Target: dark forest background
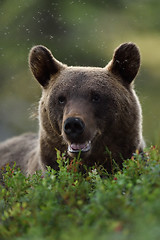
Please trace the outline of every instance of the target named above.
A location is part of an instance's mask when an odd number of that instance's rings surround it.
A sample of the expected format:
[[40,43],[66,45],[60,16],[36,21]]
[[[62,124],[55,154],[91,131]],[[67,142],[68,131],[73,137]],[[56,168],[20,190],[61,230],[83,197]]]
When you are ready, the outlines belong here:
[[140,48],[142,58],[141,69],[135,83],[136,90],[140,98],[143,109],[144,122],[143,126],[145,139],[148,145],[153,144],[160,144],[160,109],[159,105],[160,99],[160,0],[105,0],[85,0],[72,1],[30,0],[0,0],[0,140],[3,140],[11,136],[20,134],[26,131],[37,131],[38,127],[37,120],[33,121],[29,117],[35,110],[41,94],[41,89],[38,84],[33,78],[28,68],[28,54],[31,47],[35,45],[40,44],[47,46],[58,60],[69,65],[74,65],[105,66],[111,58],[114,50],[119,44],[129,41],[136,43]]

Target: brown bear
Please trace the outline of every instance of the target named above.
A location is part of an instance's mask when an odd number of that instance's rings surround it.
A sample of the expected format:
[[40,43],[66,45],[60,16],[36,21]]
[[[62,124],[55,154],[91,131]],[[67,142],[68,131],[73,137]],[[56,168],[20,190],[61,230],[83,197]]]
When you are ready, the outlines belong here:
[[141,107],[137,96],[134,90],[133,81],[136,76],[140,66],[140,54],[136,45],[132,43],[124,43],[115,50],[112,60],[104,68],[96,67],[69,67],[56,60],[45,46],[36,46],[31,49],[29,57],[29,63],[31,71],[42,87],[42,96],[39,103],[39,134],[34,134],[30,133],[15,137],[1,143],[0,146],[0,167],[6,164],[16,162],[17,166],[20,167],[25,174],[32,174],[37,170],[45,171],[47,165],[55,169],[58,169],[56,158],[56,149],[65,152],[72,158],[76,157],[80,151],[82,162],[85,166],[101,165],[110,172],[112,159],[121,167],[124,159],[129,159],[136,150],[142,151],[144,146],[142,134],[142,118]]

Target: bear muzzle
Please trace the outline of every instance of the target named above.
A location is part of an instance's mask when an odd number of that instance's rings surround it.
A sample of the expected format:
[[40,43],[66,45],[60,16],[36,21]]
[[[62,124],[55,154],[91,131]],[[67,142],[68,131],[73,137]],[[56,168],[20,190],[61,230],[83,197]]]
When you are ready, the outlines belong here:
[[82,140],[84,139],[88,139],[88,138],[85,133],[86,133],[86,127],[84,122],[81,118],[75,117],[68,117],[64,122],[63,127],[63,131],[65,135],[65,138],[68,144],[68,153],[73,156],[80,152],[83,154],[89,152],[91,149],[91,140]]

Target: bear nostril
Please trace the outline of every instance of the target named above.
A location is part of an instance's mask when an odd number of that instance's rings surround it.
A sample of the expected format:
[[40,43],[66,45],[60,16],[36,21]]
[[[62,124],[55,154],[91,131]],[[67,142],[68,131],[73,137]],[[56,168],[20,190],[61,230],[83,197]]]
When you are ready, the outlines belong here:
[[83,121],[79,118],[75,118],[71,117],[71,118],[66,119],[64,123],[64,131],[66,134],[67,135],[71,137],[75,137],[73,138],[77,137],[83,133],[85,125]]

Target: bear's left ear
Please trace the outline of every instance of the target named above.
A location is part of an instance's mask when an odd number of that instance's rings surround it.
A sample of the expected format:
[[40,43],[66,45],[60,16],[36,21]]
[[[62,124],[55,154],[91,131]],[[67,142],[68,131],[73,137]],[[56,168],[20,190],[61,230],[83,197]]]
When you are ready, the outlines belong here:
[[121,77],[126,83],[130,84],[133,80],[137,74],[140,66],[140,53],[138,48],[135,44],[131,43],[124,43],[117,48],[114,53],[113,58],[109,64],[107,66],[108,70],[112,72],[114,74]]
[[64,65],[55,59],[52,54],[46,47],[39,45],[32,48],[29,55],[29,65],[32,72],[34,76],[43,87],[45,87],[47,86],[52,75],[56,74],[57,73],[62,69],[63,69],[65,65]]

